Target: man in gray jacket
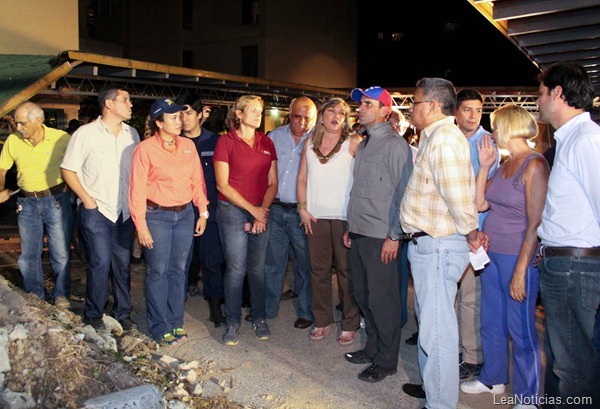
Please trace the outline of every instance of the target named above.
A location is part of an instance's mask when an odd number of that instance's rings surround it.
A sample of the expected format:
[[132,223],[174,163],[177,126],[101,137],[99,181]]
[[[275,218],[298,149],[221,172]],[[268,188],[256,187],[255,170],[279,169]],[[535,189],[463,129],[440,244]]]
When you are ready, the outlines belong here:
[[344,236],[344,244],[350,248],[352,286],[355,299],[365,319],[365,326],[368,337],[364,349],[346,354],[345,359],[354,364],[371,364],[358,375],[359,379],[368,382],[378,382],[397,372],[397,368],[401,330],[401,305],[398,264],[396,260],[402,233],[399,221],[400,204],[413,167],[412,156],[408,143],[396,133],[388,121],[391,111],[392,99],[387,90],[379,87],[371,87],[365,90],[353,89],[351,98],[360,103],[358,110],[360,123],[366,129],[365,138],[358,147],[353,172],[354,179],[348,207],[348,222],[349,230]]

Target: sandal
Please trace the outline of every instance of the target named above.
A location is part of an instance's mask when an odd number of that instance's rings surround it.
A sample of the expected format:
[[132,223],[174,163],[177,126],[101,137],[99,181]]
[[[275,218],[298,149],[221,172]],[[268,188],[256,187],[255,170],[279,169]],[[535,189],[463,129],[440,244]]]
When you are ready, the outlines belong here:
[[177,339],[175,337],[172,333],[165,333],[160,341],[160,344],[164,346],[169,346],[174,345],[177,343]]
[[331,326],[331,324],[325,327],[315,327],[311,330],[310,335],[311,340],[315,340],[314,341],[323,339],[326,336],[330,334]]
[[188,335],[186,330],[182,328],[177,328],[172,331],[172,335],[178,340],[182,340],[187,339]]
[[355,331],[341,331],[341,332],[338,338],[338,343],[343,346],[351,345],[354,341],[356,333]]

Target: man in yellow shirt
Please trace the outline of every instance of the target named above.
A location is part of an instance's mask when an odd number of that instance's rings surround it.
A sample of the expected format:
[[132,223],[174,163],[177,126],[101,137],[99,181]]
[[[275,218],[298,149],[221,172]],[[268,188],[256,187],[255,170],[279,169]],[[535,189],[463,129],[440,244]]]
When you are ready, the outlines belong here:
[[[60,173],[60,165],[70,137],[66,132],[44,126],[44,113],[40,106],[31,102],[25,102],[16,108],[14,117],[17,131],[8,137],[0,154],[0,203],[7,201],[12,194],[18,194],[17,208],[19,229],[21,244],[21,253],[18,262],[23,281],[25,291],[37,295],[40,299],[45,299],[44,277],[41,260],[44,245],[43,241],[45,232],[47,238],[55,286],[51,294],[56,306],[60,308],[70,308],[70,247],[72,223],[72,216],[69,195]],[[5,188],[5,178],[7,171],[16,164],[18,191],[12,192]]]

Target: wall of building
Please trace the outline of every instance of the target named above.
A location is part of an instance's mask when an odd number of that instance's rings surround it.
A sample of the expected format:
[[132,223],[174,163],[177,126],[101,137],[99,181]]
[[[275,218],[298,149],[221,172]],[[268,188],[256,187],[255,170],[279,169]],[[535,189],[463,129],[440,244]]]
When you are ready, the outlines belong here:
[[65,50],[79,50],[78,13],[78,1],[69,0],[1,0],[0,5],[0,15],[3,16],[0,26],[0,54],[26,54],[53,55]]
[[119,37],[123,47],[123,57],[178,66],[184,65],[182,56],[185,50],[192,57],[192,68],[238,75],[248,75],[242,64],[242,47],[258,47],[257,76],[261,78],[334,88],[349,88],[355,86],[357,74],[356,51],[357,0],[305,0],[301,3],[273,0],[257,0],[257,22],[247,24],[242,21],[244,1],[232,0],[193,0],[192,29],[183,29],[182,1],[167,2],[162,0],[130,0],[123,2],[123,10],[117,14],[95,18],[96,40],[113,41]]

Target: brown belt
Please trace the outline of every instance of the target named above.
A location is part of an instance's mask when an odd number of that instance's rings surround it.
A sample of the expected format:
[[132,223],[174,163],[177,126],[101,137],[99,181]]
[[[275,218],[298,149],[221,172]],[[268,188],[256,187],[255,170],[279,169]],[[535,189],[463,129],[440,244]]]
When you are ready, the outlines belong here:
[[189,204],[190,203],[182,204],[184,205],[168,206],[163,206],[159,205],[148,199],[147,199],[146,203],[148,208],[153,209],[157,209],[167,211],[172,211],[179,212],[185,209]]
[[540,253],[543,258],[554,257],[600,257],[600,247],[583,248],[571,247],[548,247],[542,245],[540,248]]
[[23,190],[19,191],[19,195],[23,197],[33,197],[38,198],[45,197],[57,194],[66,191],[64,190],[65,186],[64,182],[52,187],[48,189],[42,191],[32,192],[27,192]]

